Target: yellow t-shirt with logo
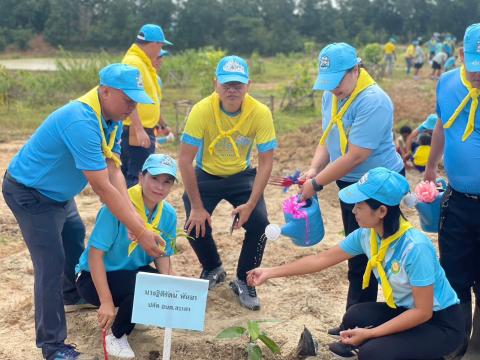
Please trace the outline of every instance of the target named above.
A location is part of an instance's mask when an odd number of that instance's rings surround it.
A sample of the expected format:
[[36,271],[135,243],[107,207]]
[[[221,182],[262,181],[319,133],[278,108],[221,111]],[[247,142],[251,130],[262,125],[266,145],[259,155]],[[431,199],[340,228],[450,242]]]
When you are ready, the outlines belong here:
[[387,42],[384,47],[384,50],[385,54],[389,55],[394,54],[395,50],[395,45],[391,42]]
[[[232,116],[222,111],[217,93],[214,93],[194,105],[188,117],[181,142],[198,147],[196,166],[210,174],[220,176],[229,176],[241,172],[250,166],[252,146],[255,142],[259,152],[271,151],[277,147],[277,143],[272,115],[269,108],[247,94],[243,102],[240,112]],[[218,126],[225,132],[235,129],[230,139],[226,137],[219,137],[220,133]],[[231,142],[233,141],[238,152],[238,156]]]
[[[161,91],[159,85],[156,71],[151,62],[150,58],[145,53],[137,44],[133,44],[129,49],[122,60],[122,63],[133,66],[140,71],[145,91],[154,103],[155,104],[137,104],[137,111],[142,124],[144,128],[153,128],[157,125],[160,115],[160,107]],[[132,123],[129,117],[123,123],[128,126]]]

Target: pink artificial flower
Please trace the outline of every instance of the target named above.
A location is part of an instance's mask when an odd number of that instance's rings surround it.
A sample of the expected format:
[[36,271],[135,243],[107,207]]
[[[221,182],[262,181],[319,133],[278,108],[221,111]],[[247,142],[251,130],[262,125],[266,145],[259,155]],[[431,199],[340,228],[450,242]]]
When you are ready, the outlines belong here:
[[430,203],[434,201],[437,197],[439,193],[435,183],[431,181],[423,181],[416,185],[415,190],[415,194],[418,200],[419,201],[425,203]]
[[306,203],[305,201],[298,202],[298,195],[295,195],[290,197],[283,201],[282,206],[284,213],[292,215],[293,218],[297,219],[306,218],[307,216],[307,212],[303,210],[300,209],[307,204]]

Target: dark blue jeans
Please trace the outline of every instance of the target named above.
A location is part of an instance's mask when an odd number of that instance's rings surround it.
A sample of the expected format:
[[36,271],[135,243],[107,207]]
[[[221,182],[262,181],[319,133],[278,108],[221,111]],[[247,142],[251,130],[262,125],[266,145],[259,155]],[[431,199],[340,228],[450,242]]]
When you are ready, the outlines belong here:
[[[221,177],[209,174],[198,168],[196,168],[196,176],[200,195],[205,209],[211,214],[221,200],[226,200],[235,207],[247,202],[251,194],[253,184],[256,174],[256,169],[248,169],[237,174],[227,177]],[[242,280],[246,280],[246,272],[260,266],[262,259],[266,241],[262,237],[265,231],[266,226],[269,224],[265,202],[262,196],[251,214],[248,220],[243,226],[246,231],[238,263],[237,272],[238,279]],[[212,236],[212,228],[207,224],[206,234],[205,237],[194,238],[190,243],[198,258],[204,270],[211,270],[223,264],[222,263],[215,242]],[[190,216],[191,206],[188,196],[184,193],[183,198],[187,219]]]
[[129,127],[125,126],[123,130],[121,138],[121,157],[122,165],[121,169],[126,181],[127,187],[130,188],[138,183],[138,177],[145,161],[151,154],[155,153],[156,138],[153,133],[153,129],[145,129],[145,130],[149,136],[151,144],[149,148],[145,148],[138,146],[133,146],[129,145]]
[[25,186],[17,182],[7,173],[4,178],[2,190],[5,201],[13,213],[19,225],[31,257],[34,270],[34,290],[36,341],[37,347],[42,348],[44,356],[51,354],[63,343],[67,335],[64,304],[72,304],[80,299],[75,284],[75,273],[74,269],[84,248],[85,228],[73,199],[65,202],[58,202],[43,195],[34,189]]

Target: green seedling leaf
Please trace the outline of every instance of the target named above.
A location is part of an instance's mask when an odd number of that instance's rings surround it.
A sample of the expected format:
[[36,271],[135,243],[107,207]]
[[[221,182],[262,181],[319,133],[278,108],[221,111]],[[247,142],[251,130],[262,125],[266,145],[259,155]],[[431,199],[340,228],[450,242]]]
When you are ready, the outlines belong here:
[[251,343],[249,343],[248,346],[248,360],[261,360],[262,358],[262,353],[260,348],[257,344]]
[[232,339],[241,337],[245,332],[247,330],[243,327],[231,327],[225,329],[219,333],[216,337],[218,339]]
[[280,348],[276,342],[274,341],[266,335],[264,334],[260,335],[259,334],[259,339],[275,354],[279,354],[280,352]]
[[253,343],[254,342],[258,339],[258,338],[260,334],[260,331],[258,323],[255,321],[249,320],[248,323],[248,329],[249,335]]

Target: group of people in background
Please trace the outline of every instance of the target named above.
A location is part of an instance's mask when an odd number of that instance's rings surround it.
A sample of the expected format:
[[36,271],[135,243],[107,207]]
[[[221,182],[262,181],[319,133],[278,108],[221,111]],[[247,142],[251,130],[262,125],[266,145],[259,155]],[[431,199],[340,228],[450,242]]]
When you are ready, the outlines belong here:
[[[246,230],[235,275],[229,285],[242,306],[253,311],[262,307],[255,288],[271,278],[317,272],[348,259],[349,286],[345,314],[338,326],[327,331],[339,340],[329,345],[330,351],[338,356],[363,360],[432,359],[467,351],[472,329],[478,331],[478,320],[472,324],[472,287],[478,300],[480,277],[476,261],[480,250],[479,225],[475,215],[480,215],[480,182],[477,174],[480,118],[477,108],[480,90],[480,24],[471,25],[465,32],[463,48],[458,51],[463,66],[442,76],[437,89],[437,110],[415,130],[405,128],[397,148],[393,139],[394,106],[390,98],[364,68],[355,48],[345,43],[332,43],[320,50],[318,75],[313,88],[324,92],[322,102],[322,133],[309,168],[303,172],[302,201],[314,197],[333,181],[339,189],[339,202],[346,239],[329,250],[272,268],[260,268],[266,243],[262,235],[269,222],[263,193],[273,168],[274,151],[278,146],[271,110],[248,94],[251,79],[247,62],[239,56],[224,56],[216,66],[213,94],[196,103],[189,115],[181,138],[178,165],[185,189],[183,200],[187,219],[183,230],[177,229],[176,209],[165,200],[178,178],[177,161],[170,156],[155,153],[156,131],[171,132],[161,112],[162,86],[156,73],[169,43],[159,25],[144,24],[120,64],[110,64],[99,72],[99,86],[50,114],[12,160],[4,177],[2,190],[6,202],[17,219],[34,265],[36,342],[46,360],[74,360],[95,358],[66,343],[65,307],[78,308],[88,305],[98,306],[98,324],[106,335],[106,349],[110,355],[127,359],[136,356],[127,339],[135,326],[131,320],[136,273],[143,271],[173,275],[172,257],[176,250],[176,238],[185,232],[201,266],[200,278],[207,280],[211,290],[228,278],[212,234],[212,213],[222,199],[232,204],[233,228]],[[405,160],[410,158],[427,179],[435,181],[438,162],[444,153],[449,186],[443,202],[439,236],[440,261],[431,240],[410,224],[399,208],[402,199],[410,190],[405,175]],[[85,250],[85,229],[73,198],[89,183],[103,203]],[[395,47],[393,38],[385,48],[387,71],[393,71]],[[409,53],[415,69],[418,47],[418,65],[426,60],[419,43]],[[258,149],[258,168],[251,167],[251,147]],[[377,302],[378,283],[382,285],[385,302]],[[419,133],[419,145],[413,146]]]

